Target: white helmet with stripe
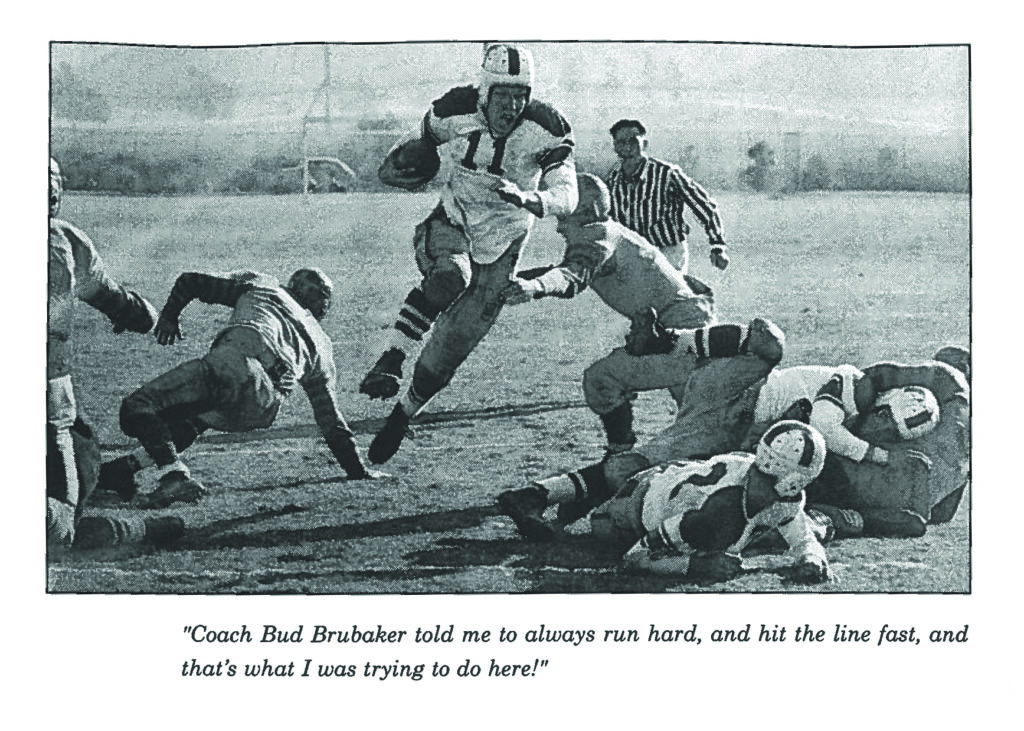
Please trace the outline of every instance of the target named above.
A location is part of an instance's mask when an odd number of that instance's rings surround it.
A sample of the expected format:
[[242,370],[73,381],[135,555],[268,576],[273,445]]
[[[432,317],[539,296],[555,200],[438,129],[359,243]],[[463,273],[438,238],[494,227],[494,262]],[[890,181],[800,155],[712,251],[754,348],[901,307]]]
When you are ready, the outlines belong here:
[[480,73],[479,92],[479,103],[481,108],[486,106],[489,100],[491,89],[496,86],[511,86],[532,89],[534,81],[534,63],[531,53],[520,45],[498,43],[488,45],[485,51]]
[[876,399],[875,407],[889,407],[897,430],[904,440],[913,440],[930,432],[938,425],[940,418],[940,410],[935,396],[930,390],[919,386],[910,386],[886,391]]
[[819,475],[824,465],[826,450],[825,438],[813,427],[796,420],[782,420],[771,426],[760,439],[756,450],[755,465],[762,473],[776,478],[775,491],[782,497],[795,497]]

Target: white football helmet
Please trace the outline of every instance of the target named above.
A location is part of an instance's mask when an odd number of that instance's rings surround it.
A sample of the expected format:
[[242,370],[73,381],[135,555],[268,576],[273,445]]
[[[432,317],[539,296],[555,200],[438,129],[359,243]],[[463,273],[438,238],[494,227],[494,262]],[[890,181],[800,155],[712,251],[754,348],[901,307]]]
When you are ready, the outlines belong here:
[[824,465],[826,450],[825,438],[813,427],[795,420],[783,420],[771,426],[760,439],[756,450],[755,465],[761,472],[776,478],[775,491],[782,497],[792,497],[797,495],[819,475]]
[[922,436],[933,430],[939,424],[940,412],[936,397],[930,390],[919,386],[909,386],[884,392],[876,400],[875,407],[888,407],[900,436],[905,440],[911,440]]
[[491,88],[495,86],[514,86],[532,89],[534,81],[534,63],[531,53],[523,47],[513,44],[490,44],[485,51],[480,74],[479,93],[479,105],[484,108],[489,100]]

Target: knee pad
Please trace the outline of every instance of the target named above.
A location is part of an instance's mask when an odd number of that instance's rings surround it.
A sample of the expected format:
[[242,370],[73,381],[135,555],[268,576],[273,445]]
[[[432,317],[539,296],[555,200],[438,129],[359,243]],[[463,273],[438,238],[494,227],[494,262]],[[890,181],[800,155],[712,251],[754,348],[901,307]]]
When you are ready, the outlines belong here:
[[608,413],[624,402],[628,400],[628,395],[623,393],[621,388],[616,385],[613,378],[609,378],[609,370],[605,357],[585,368],[582,381],[582,385],[586,404],[594,412],[600,414]]
[[784,352],[785,337],[783,332],[779,327],[769,320],[761,318],[755,318],[748,324],[748,340],[746,348],[748,353],[759,357],[763,360],[774,365],[781,362]]
[[605,479],[612,494],[618,493],[623,488],[630,477],[651,466],[649,460],[643,455],[637,452],[626,452],[611,456],[605,461],[603,466]]
[[440,310],[446,309],[453,303],[465,292],[469,285],[472,277],[472,269],[468,256],[458,256],[438,260],[423,279],[421,288],[428,301]]
[[139,389],[123,399],[119,413],[119,423],[122,431],[126,436],[137,437],[140,426],[140,418],[145,419],[144,414],[151,414],[152,410],[148,405],[148,401],[142,389]]

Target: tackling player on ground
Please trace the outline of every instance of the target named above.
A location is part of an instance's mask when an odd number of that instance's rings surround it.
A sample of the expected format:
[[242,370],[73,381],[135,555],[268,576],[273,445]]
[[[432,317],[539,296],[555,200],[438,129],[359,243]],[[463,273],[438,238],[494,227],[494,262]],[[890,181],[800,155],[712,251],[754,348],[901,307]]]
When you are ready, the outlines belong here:
[[412,383],[371,444],[368,455],[372,463],[384,463],[396,453],[408,432],[408,423],[449,383],[457,369],[490,329],[504,304],[503,291],[511,279],[535,218],[570,213],[577,205],[573,134],[566,119],[554,108],[531,97],[534,73],[532,56],[522,47],[510,44],[493,44],[486,49],[478,86],[456,87],[434,101],[423,120],[419,138],[396,146],[382,164],[379,175],[384,184],[414,190],[436,175],[443,156],[450,165],[438,206],[416,229],[414,240],[417,264],[424,279],[407,295],[396,321],[388,347],[360,384],[360,391],[374,398],[386,399],[398,394],[405,360],[427,339],[413,369]]
[[306,391],[318,426],[332,453],[350,480],[373,477],[360,460],[352,434],[339,409],[335,389],[336,376],[332,342],[319,323],[329,312],[334,286],[321,269],[307,268],[296,271],[283,288],[273,277],[248,271],[222,275],[187,272],[177,278],[153,333],[161,345],[171,345],[182,338],[179,322],[181,311],[194,299],[233,308],[231,317],[203,358],[187,361],[141,387],[123,400],[119,419],[124,433],[139,440],[141,448],[103,465],[100,487],[117,493],[124,500],[132,500],[137,490],[134,474],[147,466],[156,466],[159,488],[137,501],[141,507],[160,508],[177,501],[196,502],[207,493],[205,487],[193,478],[179,454],[207,429],[238,433],[272,425],[285,398],[299,385]]
[[755,454],[732,453],[697,462],[673,462],[634,475],[616,495],[590,515],[593,536],[625,548],[632,545],[623,557],[627,569],[683,575],[693,580],[725,581],[742,571],[741,552],[759,533],[776,529],[783,535],[794,561],[796,580],[815,583],[833,580],[824,549],[819,542],[804,511],[804,488],[820,473],[825,459],[824,438],[813,428],[797,421],[782,421],[772,426],[758,442]]
[[837,373],[817,392],[810,422],[834,434],[823,474],[807,491],[811,508],[827,515],[834,525],[836,537],[876,536],[917,537],[924,535],[928,525],[948,522],[954,517],[969,481],[970,447],[970,355],[964,348],[942,347],[932,360],[913,365],[885,362],[866,367],[860,377],[844,378]]
[[[823,434],[831,456],[819,481],[808,490],[809,501],[848,509],[826,511],[838,535],[920,535],[932,506],[944,505],[932,520],[952,507],[953,513],[964,488],[968,450],[965,380],[960,372],[945,363],[931,360],[919,366],[881,363],[861,371],[852,366],[803,366],[772,370],[751,385],[744,368],[729,357],[696,368],[686,384],[686,395],[675,422],[647,443],[584,468],[540,480],[528,487],[499,494],[499,504],[529,539],[554,540],[562,527],[580,518],[622,488],[628,478],[644,469],[676,460],[702,458],[734,451],[751,451],[769,426],[783,418],[807,421]],[[559,504],[558,521],[552,524],[541,518],[547,505]],[[943,410],[950,410],[942,430],[937,430]],[[944,468],[933,471],[930,464],[941,458]]]

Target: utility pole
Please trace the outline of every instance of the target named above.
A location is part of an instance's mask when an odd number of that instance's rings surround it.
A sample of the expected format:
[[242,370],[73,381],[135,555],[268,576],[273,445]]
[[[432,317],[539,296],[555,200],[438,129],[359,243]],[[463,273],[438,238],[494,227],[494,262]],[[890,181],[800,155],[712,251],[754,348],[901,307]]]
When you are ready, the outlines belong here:
[[[333,132],[330,95],[331,81],[331,69],[330,46],[326,44],[323,47],[324,74],[322,81],[315,92],[312,100],[303,118],[301,142],[303,177],[303,193],[308,195],[310,178],[309,173],[309,154],[307,136],[307,129],[310,124],[325,124],[328,135]],[[323,101],[323,114],[317,114],[316,109],[322,97]]]

